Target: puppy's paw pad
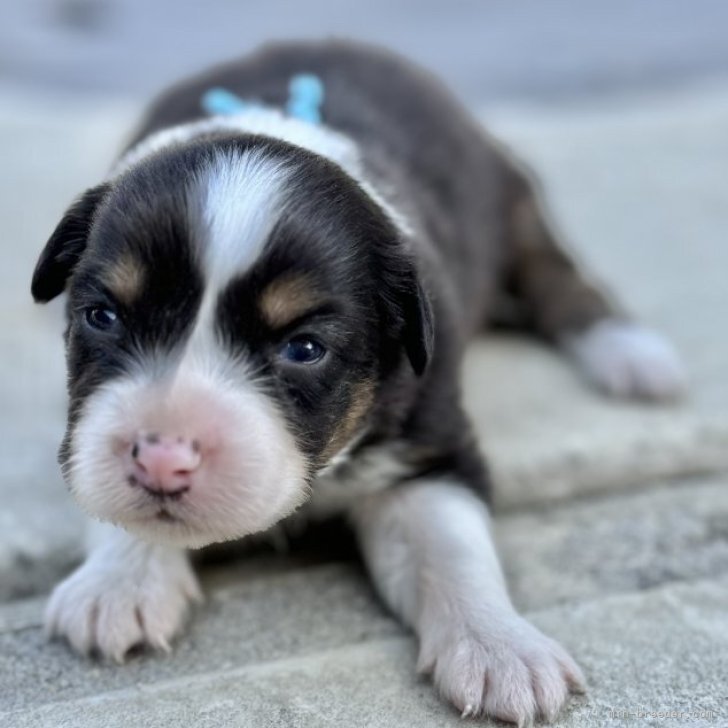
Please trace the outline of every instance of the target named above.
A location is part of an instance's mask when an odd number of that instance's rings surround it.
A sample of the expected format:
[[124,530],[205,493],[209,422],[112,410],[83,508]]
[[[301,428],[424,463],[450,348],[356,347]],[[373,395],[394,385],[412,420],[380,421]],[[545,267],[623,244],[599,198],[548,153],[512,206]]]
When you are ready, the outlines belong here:
[[437,646],[423,642],[420,663],[420,668],[432,673],[435,684],[442,695],[456,706],[463,717],[487,716],[522,726],[530,725],[537,719],[554,720],[568,699],[570,692],[584,692],[584,679],[578,666],[562,647],[517,615],[493,629],[479,630],[471,628],[457,631]]
[[201,599],[201,592],[189,564],[180,557],[180,561],[165,564],[165,570],[138,571],[121,569],[116,565],[106,568],[90,559],[54,589],[45,612],[45,627],[48,635],[66,638],[74,649],[83,654],[97,652],[103,657],[122,662],[131,648],[143,645],[168,651],[170,643],[184,623],[190,603]]
[[598,323],[577,336],[570,337],[564,341],[564,346],[586,376],[600,389],[612,396],[656,400],[674,399],[684,393],[687,382],[686,372],[680,358],[670,342],[659,334],[638,324],[615,320],[605,320]]

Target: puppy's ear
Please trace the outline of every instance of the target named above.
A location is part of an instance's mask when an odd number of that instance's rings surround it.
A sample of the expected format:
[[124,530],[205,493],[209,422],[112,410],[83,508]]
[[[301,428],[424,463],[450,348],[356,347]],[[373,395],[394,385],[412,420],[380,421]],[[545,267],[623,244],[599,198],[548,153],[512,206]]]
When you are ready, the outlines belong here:
[[87,239],[95,210],[109,191],[109,184],[102,184],[89,190],[73,203],[55,229],[43,250],[36,265],[31,284],[31,292],[35,301],[45,303],[62,293],[68,279],[86,247]]
[[420,376],[424,373],[432,354],[434,339],[433,314],[429,299],[413,267],[412,274],[412,280],[407,291],[403,293],[403,309],[404,319],[403,342],[406,352],[415,373]]
[[422,284],[414,263],[400,244],[386,246],[382,291],[385,309],[389,324],[389,328],[393,335],[402,345],[415,373],[419,376],[423,374],[428,364],[432,353],[434,338],[433,313],[429,298]]

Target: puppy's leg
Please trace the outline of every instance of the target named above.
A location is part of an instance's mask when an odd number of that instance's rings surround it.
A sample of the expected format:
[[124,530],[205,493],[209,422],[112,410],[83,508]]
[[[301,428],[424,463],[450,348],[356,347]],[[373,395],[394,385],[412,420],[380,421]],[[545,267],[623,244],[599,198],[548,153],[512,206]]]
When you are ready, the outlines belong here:
[[652,330],[631,320],[597,287],[591,282],[560,246],[545,217],[532,182],[520,171],[512,169],[508,244],[512,256],[509,285],[524,305],[531,324],[539,333],[561,346],[586,376],[598,387],[607,393],[618,396],[657,399],[671,398],[681,393],[685,385],[685,373],[678,356],[668,341]]
[[524,725],[540,716],[549,720],[556,716],[571,691],[583,691],[583,678],[579,669],[565,650],[518,615],[510,601],[491,537],[487,509],[480,499],[453,476],[453,481],[442,479],[404,484],[369,497],[357,505],[353,517],[367,565],[384,600],[419,636],[418,670],[431,673],[438,690],[466,716],[483,714]]
[[85,653],[96,652],[120,662],[131,647],[142,644],[169,651],[169,642],[182,626],[190,602],[201,600],[201,592],[185,552],[180,548],[144,543],[117,527],[94,523],[89,532],[89,551],[86,561],[53,591],[46,610],[45,621],[47,634],[65,637],[78,652]]

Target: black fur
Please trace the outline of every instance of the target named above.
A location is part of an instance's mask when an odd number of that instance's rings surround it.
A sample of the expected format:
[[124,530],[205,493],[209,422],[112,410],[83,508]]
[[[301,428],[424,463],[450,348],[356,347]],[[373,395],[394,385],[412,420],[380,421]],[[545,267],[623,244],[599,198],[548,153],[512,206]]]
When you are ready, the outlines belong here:
[[80,197],[68,210],[49,239],[36,265],[31,284],[31,292],[36,302],[47,302],[58,296],[64,290],[67,280],[78,263],[85,249],[88,235],[96,208],[108,192],[109,185],[103,184],[89,190]]

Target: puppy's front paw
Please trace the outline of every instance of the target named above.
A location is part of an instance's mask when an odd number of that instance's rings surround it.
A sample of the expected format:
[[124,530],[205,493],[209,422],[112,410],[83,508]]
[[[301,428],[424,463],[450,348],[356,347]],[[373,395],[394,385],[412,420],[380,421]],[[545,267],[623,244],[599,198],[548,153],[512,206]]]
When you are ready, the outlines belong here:
[[168,552],[126,561],[110,561],[97,555],[92,556],[53,591],[44,617],[47,635],[65,637],[76,650],[84,654],[98,652],[103,656],[121,662],[130,648],[143,644],[168,651],[170,641],[182,626],[191,601],[200,601],[202,597],[196,578],[183,552]]
[[418,669],[432,674],[433,680],[441,695],[454,704],[464,717],[487,716],[524,726],[539,718],[550,722],[557,716],[571,692],[584,692],[584,679],[578,666],[561,646],[514,613],[506,618],[487,619],[484,626],[461,625],[450,629],[440,626],[422,636]]
[[684,392],[687,378],[682,362],[671,344],[659,334],[638,324],[608,319],[597,323],[582,333],[565,339],[563,345],[586,376],[601,390],[613,396],[660,400],[675,398]]

